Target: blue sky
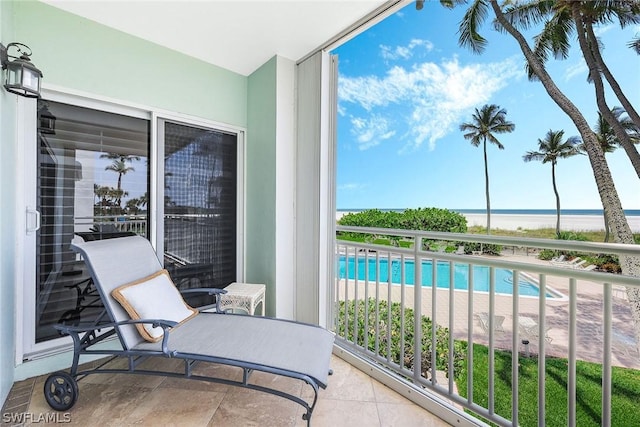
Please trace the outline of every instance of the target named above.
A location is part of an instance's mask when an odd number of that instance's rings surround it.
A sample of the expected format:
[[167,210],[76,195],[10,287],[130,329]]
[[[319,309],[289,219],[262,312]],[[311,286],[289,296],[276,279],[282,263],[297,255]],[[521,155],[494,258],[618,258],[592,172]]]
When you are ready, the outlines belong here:
[[[516,124],[515,132],[498,136],[506,149],[488,146],[491,209],[555,209],[555,201],[551,181],[551,165],[538,162],[524,163],[522,157],[528,150],[537,150],[537,142],[550,130],[565,130],[565,137],[579,135],[573,123],[550,99],[539,82],[531,82],[526,78],[523,57],[515,41],[510,36],[494,31],[489,22],[480,33],[490,42],[482,56],[458,47],[458,23],[464,12],[464,7],[449,10],[430,0],[420,12],[411,4],[334,50],[339,62],[337,209],[437,207],[452,209],[481,209],[486,207],[482,148],[473,146],[463,138],[459,125],[470,120],[475,108],[487,104],[496,104],[507,110],[507,119]],[[640,25],[623,29],[613,25],[597,28],[604,46],[603,56],[626,95],[636,108],[640,107],[640,57],[625,45],[640,31]],[[590,165],[586,155],[558,161],[557,180],[563,209],[601,209],[601,205]],[[580,109],[590,124],[596,124],[597,112],[593,87],[586,82],[587,69],[575,41],[567,60],[550,60],[547,67],[556,83]],[[623,149],[606,156],[624,209],[640,209],[640,183]],[[611,92],[607,99],[611,107],[619,104]]]

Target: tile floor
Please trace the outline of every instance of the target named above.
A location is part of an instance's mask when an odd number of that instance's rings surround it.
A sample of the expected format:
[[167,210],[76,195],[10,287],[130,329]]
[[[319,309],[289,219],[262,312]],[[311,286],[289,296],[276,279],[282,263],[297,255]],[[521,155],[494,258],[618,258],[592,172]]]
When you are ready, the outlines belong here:
[[[88,376],[79,382],[79,399],[67,415],[58,413],[57,420],[80,426],[261,426],[305,426],[306,422],[302,420],[302,407],[288,400],[260,392],[236,387],[190,380],[154,376],[101,374]],[[366,426],[438,427],[449,425],[337,357],[332,356],[332,367],[334,374],[330,377],[327,389],[321,391],[312,419],[312,427]],[[45,376],[36,378],[19,382],[14,385],[2,411],[1,425],[23,425],[19,422],[9,422],[8,414],[28,414],[33,422],[40,416],[56,416],[46,403],[42,393]],[[254,371],[252,382],[277,387],[305,398],[312,395],[309,388],[301,382]],[[226,367],[201,364],[194,371],[200,374],[212,373],[238,379],[241,371]],[[26,422],[24,425],[39,425],[47,423]],[[161,363],[176,363],[174,359]]]

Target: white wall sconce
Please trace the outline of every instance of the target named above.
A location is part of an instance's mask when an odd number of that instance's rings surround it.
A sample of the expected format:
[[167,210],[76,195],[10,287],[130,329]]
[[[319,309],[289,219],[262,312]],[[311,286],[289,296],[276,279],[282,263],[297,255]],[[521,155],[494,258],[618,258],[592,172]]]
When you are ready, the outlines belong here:
[[[21,43],[9,43],[6,47],[0,43],[0,62],[3,70],[7,69],[5,78],[4,87],[7,91],[29,98],[36,98],[40,97],[40,86],[43,75],[41,71],[31,63],[30,58],[32,53],[29,47]],[[15,48],[19,56],[9,55],[9,49]]]

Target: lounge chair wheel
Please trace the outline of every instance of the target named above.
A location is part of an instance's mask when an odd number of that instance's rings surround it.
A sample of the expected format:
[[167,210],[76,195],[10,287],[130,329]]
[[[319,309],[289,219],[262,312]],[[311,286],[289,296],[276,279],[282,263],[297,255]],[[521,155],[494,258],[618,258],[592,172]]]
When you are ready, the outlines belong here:
[[65,411],[73,407],[77,400],[79,392],[77,382],[70,374],[61,371],[51,374],[46,380],[44,386],[44,393],[45,399],[51,408],[58,411]]

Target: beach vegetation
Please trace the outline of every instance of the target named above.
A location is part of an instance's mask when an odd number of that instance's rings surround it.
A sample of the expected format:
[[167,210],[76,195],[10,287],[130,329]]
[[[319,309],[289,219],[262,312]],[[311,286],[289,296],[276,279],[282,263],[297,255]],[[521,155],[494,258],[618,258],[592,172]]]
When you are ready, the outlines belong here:
[[[413,309],[404,307],[399,303],[395,302],[390,305],[387,301],[370,298],[367,302],[360,300],[340,301],[339,306],[336,333],[347,340],[365,348],[374,353],[393,362],[406,369],[413,370],[415,354],[414,350],[415,334],[415,313]],[[436,370],[443,371],[449,376],[449,329],[442,326],[436,325],[435,329],[436,339],[436,360],[432,362],[432,320],[423,314],[421,324],[421,350],[420,354],[421,362],[421,373],[426,378],[430,379],[432,363],[435,364]],[[453,348],[453,375],[454,379],[462,376],[466,366],[467,342],[454,339]]]
[[[613,117],[605,99],[605,92],[602,78],[603,74],[625,110],[636,125],[640,127],[640,118],[613,79],[601,56],[597,38],[594,33],[594,25],[614,23],[615,19],[623,27],[633,23],[640,23],[640,2],[622,1],[581,1],[559,0],[551,2],[528,1],[500,3],[496,0],[472,0],[459,25],[459,44],[479,54],[485,49],[487,41],[479,32],[493,10],[495,17],[492,27],[498,31],[509,35],[518,45],[526,60],[528,74],[531,80],[539,82],[553,101],[571,120],[582,138],[584,150],[588,157],[608,223],[615,241],[619,243],[634,244],[634,237],[622,207],[621,201],[603,151],[595,134],[583,114],[558,86],[545,67],[546,58],[550,52],[557,58],[565,58],[569,48],[569,36],[574,30],[577,35],[580,47],[589,70],[589,81],[594,84],[598,109],[614,129],[617,137],[624,142],[623,146],[640,178],[640,155],[621,125]],[[638,345],[640,350],[640,289],[633,288],[628,290],[627,295],[632,312]],[[640,278],[640,256],[623,256],[620,260],[623,274]],[[531,47],[523,32],[530,34],[535,26],[542,27],[542,32],[534,37],[534,48]],[[441,4],[449,8],[468,3],[463,0],[441,0]]]
[[482,142],[483,150],[485,185],[485,190],[487,221],[487,234],[490,234],[490,204],[487,141],[492,144],[497,146],[500,150],[504,150],[504,145],[496,138],[496,134],[509,133],[515,131],[515,125],[506,119],[507,111],[494,104],[486,104],[479,109],[476,108],[471,120],[460,125],[460,130],[464,132],[463,137],[471,142],[474,147],[478,147]]
[[[462,233],[467,231],[466,218],[462,214],[445,209],[433,208],[419,208],[415,209],[406,209],[402,212],[394,211],[384,211],[377,209],[372,209],[359,212],[349,213],[343,216],[337,221],[338,225],[374,228],[381,228]],[[338,232],[338,238],[347,240],[383,244],[387,241],[390,245],[407,247],[412,244],[402,240],[397,236],[392,236],[381,234],[351,233]],[[432,242],[424,242],[427,246]]]
[[556,222],[556,234],[560,239],[560,214],[561,210],[559,193],[556,181],[556,167],[558,159],[568,158],[579,154],[578,146],[582,143],[578,136],[573,136],[563,141],[564,130],[555,131],[549,130],[543,139],[538,139],[538,151],[528,151],[523,157],[524,162],[538,161],[551,164],[551,173],[553,190],[555,195],[557,215]]
[[[602,365],[578,360],[576,367],[576,385],[578,396],[576,408],[576,426],[600,426],[602,406]],[[625,426],[634,424],[633,420],[637,418],[637,403],[640,398],[640,371],[614,366],[612,370],[612,381],[611,394],[612,404],[611,425]],[[567,425],[567,384],[568,360],[564,358],[547,357],[545,361],[545,405],[546,419],[541,422],[547,425]],[[519,356],[518,361],[519,385],[518,413],[520,426],[538,426],[538,358]],[[512,412],[512,352],[495,350],[494,355],[494,394],[495,412],[510,420]],[[473,400],[484,408],[488,405],[489,375],[489,354],[488,347],[473,343]],[[456,379],[460,396],[467,397],[467,371]]]

